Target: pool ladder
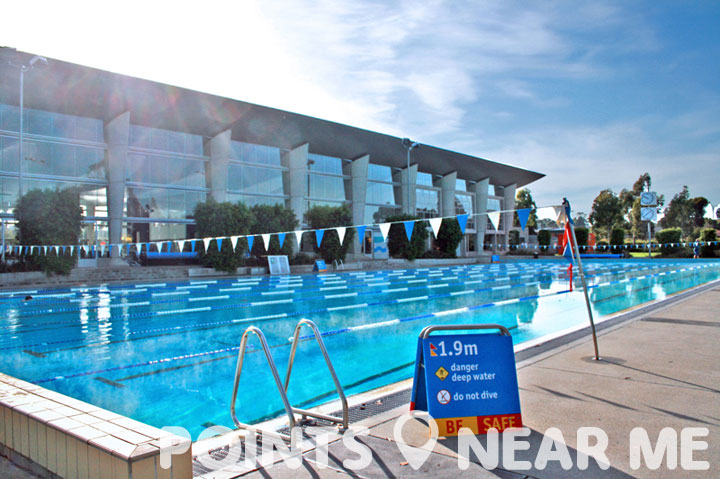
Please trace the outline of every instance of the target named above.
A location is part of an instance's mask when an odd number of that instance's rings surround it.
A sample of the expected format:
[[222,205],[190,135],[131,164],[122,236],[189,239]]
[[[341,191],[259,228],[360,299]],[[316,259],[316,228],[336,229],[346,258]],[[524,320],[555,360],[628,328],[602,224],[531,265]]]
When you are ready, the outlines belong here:
[[[308,319],[302,319],[297,324],[294,331],[286,375],[284,384],[282,383],[276,366],[264,335],[260,329],[254,326],[248,327],[243,334],[241,339],[230,407],[231,416],[234,423],[239,429],[249,430],[262,435],[277,437],[288,442],[293,442],[293,436],[256,427],[242,422],[238,420],[235,407],[244,360],[248,338],[251,333],[256,335],[260,342],[277,388],[282,400],[285,411],[288,417],[290,432],[296,425],[295,413],[301,415],[303,421],[310,417],[324,420],[341,426],[342,430],[347,429],[349,421],[348,404],[344,392],[333,367],[320,333],[314,322]],[[319,346],[333,380],[342,405],[342,418],[335,417],[304,409],[293,407],[290,403],[287,394],[297,348],[300,338],[300,331],[304,325],[311,329],[314,337]]]
[[341,269],[344,270],[344,263],[342,259],[340,258],[333,260],[333,265],[335,270]]

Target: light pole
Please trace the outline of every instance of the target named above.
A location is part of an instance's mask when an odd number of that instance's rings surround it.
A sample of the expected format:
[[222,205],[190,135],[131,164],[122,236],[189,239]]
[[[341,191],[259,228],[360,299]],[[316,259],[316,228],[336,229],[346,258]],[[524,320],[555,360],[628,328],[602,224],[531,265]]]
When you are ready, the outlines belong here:
[[407,149],[407,166],[406,175],[407,183],[406,181],[407,197],[407,213],[412,216],[413,212],[413,208],[411,207],[410,200],[411,197],[410,192],[410,180],[409,182],[410,174],[410,155],[412,150],[419,147],[421,145],[417,142],[412,141],[408,138],[403,138],[402,143],[403,147]]

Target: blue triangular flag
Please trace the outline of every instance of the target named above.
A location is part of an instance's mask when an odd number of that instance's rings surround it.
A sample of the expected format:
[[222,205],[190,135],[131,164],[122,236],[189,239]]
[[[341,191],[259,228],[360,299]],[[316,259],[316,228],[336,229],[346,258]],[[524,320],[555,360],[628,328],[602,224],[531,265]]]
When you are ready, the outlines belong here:
[[283,246],[286,234],[287,233],[278,233],[279,247],[282,248]]
[[191,240],[191,252],[195,252],[195,250],[196,240]]
[[415,222],[414,220],[411,220],[407,221],[403,221],[404,225],[406,234],[409,242],[410,240],[411,242],[411,238]]
[[525,208],[527,209],[521,209],[517,210],[517,213],[520,225],[522,230],[525,230],[531,209],[529,208]]
[[365,235],[366,228],[366,224],[361,226],[357,226],[358,240],[360,244],[363,244]]
[[457,215],[457,220],[459,224],[462,234],[465,234],[465,231],[467,223],[468,218],[468,214],[460,214],[462,215]]
[[254,240],[254,236],[249,236],[247,237],[248,247],[248,251],[249,253],[252,249],[253,244]]
[[320,229],[318,230],[316,230],[316,236],[317,246],[320,247],[323,237],[324,233],[324,230]]
[[218,251],[221,251],[222,244],[223,238],[216,238],[217,248],[218,246]]

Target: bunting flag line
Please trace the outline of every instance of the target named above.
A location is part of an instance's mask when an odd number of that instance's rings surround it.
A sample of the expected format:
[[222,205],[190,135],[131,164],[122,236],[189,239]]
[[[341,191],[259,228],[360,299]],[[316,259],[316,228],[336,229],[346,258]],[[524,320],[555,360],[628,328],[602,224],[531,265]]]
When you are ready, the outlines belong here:
[[466,226],[467,226],[468,214],[462,214],[456,216],[458,222],[461,230],[462,234],[465,234]]
[[428,220],[430,224],[433,234],[433,235],[437,240],[437,237],[443,218],[437,217],[439,218],[432,218]]
[[187,240],[178,240],[177,242],[178,252],[182,253],[183,252],[186,241]]
[[247,236],[248,248],[248,252],[251,252],[254,240],[254,236]]
[[323,229],[319,229],[315,231],[316,235],[316,239],[317,247],[319,248],[321,245],[323,238],[324,234],[324,230]]
[[341,247],[343,243],[344,242],[347,231],[347,227],[337,227],[336,230],[340,243]]
[[262,242],[263,240],[263,245],[266,251],[269,249],[270,237],[271,235],[267,233],[263,234],[261,234]]
[[218,251],[221,251],[223,238],[216,238],[216,240]]
[[364,240],[366,228],[366,225],[360,225],[362,226],[357,226],[358,238],[359,243],[362,245]]
[[294,231],[295,236],[298,247],[300,247],[301,243],[302,235],[304,231],[300,230],[301,231]]
[[494,229],[497,231],[498,229],[500,217],[500,212],[498,211],[492,211],[494,212],[489,212],[487,215]]
[[386,241],[391,225],[391,223],[383,223],[379,225],[379,226],[383,239],[383,241]]
[[530,208],[526,208],[524,209],[518,209],[517,212],[518,218],[520,225],[521,229],[524,231],[526,227],[529,217],[531,210]]
[[404,221],[404,226],[406,234],[408,241],[411,241],[412,234],[415,223],[415,220],[410,220],[408,221]]
[[204,249],[205,252],[208,252],[210,241],[213,239],[211,238],[203,238],[202,241],[203,241]]
[[233,253],[236,249],[236,247],[239,237],[239,236],[231,236],[230,239],[230,241]]
[[279,247],[282,249],[286,235],[286,233],[282,232],[284,233],[278,233]]

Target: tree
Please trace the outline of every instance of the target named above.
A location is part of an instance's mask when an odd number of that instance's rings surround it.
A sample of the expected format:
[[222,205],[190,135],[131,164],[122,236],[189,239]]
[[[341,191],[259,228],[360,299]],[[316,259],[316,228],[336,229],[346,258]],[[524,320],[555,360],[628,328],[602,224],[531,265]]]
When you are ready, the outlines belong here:
[[[76,245],[81,231],[82,211],[79,205],[79,190],[75,188],[68,188],[63,190],[32,190],[22,196],[16,209],[19,220],[19,229],[23,244],[28,245]],[[77,256],[62,253],[56,254],[49,248],[47,254],[26,255],[23,259],[29,270],[40,270],[49,274],[54,273],[66,275],[71,271],[76,262]]]
[[421,221],[415,221],[413,227],[412,234],[409,242],[403,221],[420,219],[418,217],[405,214],[401,215],[393,216],[386,219],[387,222],[398,222],[391,225],[388,235],[388,249],[390,256],[398,258],[404,258],[409,260],[413,260],[422,256],[426,250],[428,234],[427,227],[427,222]]
[[[305,222],[313,229],[330,229],[340,226],[352,226],[350,209],[346,206],[340,206],[336,207],[326,206],[314,206],[305,212]],[[320,248],[313,237],[313,248],[327,263],[331,263],[333,260],[340,259],[344,260],[354,238],[355,229],[348,228],[342,246],[338,236],[334,231],[325,230]]]
[[587,228],[589,225],[586,213],[582,212],[577,212],[573,218],[573,220],[575,223],[576,228],[578,228],[582,227]]
[[689,196],[689,191],[687,186],[683,186],[682,191],[675,195],[670,202],[664,212],[664,216],[659,223],[663,228],[681,228],[684,237],[690,235],[694,226],[693,210],[693,203]]
[[[218,203],[211,196],[207,201],[199,203],[195,206],[194,215],[196,226],[195,237],[204,238],[226,237],[237,235],[245,235],[251,233],[250,228],[254,221],[254,216],[248,207],[242,203],[233,204],[229,202]],[[206,252],[203,247],[199,253],[201,261],[205,266],[212,267],[220,271],[235,272],[237,268],[243,264],[244,253],[247,252],[247,245],[243,239],[237,242],[235,252],[226,238],[219,251],[216,240],[210,242]]]
[[[530,234],[534,234],[538,225],[537,222],[538,220],[536,212],[537,207],[535,202],[529,189],[523,188],[518,190],[516,196],[516,209],[523,209],[530,208],[531,210],[526,226],[529,230]],[[519,218],[518,218],[517,211],[514,215],[514,226],[520,226]]]
[[589,220],[594,229],[600,232],[604,232],[607,239],[613,227],[621,224],[623,220],[621,200],[609,189],[604,189],[600,193],[593,202],[592,209]]
[[[252,214],[253,220],[250,230],[255,234],[286,232],[294,231],[298,225],[298,221],[293,211],[283,205],[276,204],[274,205],[258,204],[249,208]],[[273,255],[281,255],[292,256],[293,250],[293,242],[287,235],[281,249],[278,235],[272,235],[269,243],[269,247],[267,251],[262,241],[254,242],[252,253],[256,256]]]
[[691,199],[692,205],[692,210],[693,222],[695,227],[703,227],[705,223],[705,210],[709,202],[705,197],[695,197]]
[[457,220],[455,218],[450,219],[445,218],[442,222],[437,234],[436,242],[435,243],[440,250],[450,257],[456,257],[456,251],[458,246],[463,239],[463,235]]

